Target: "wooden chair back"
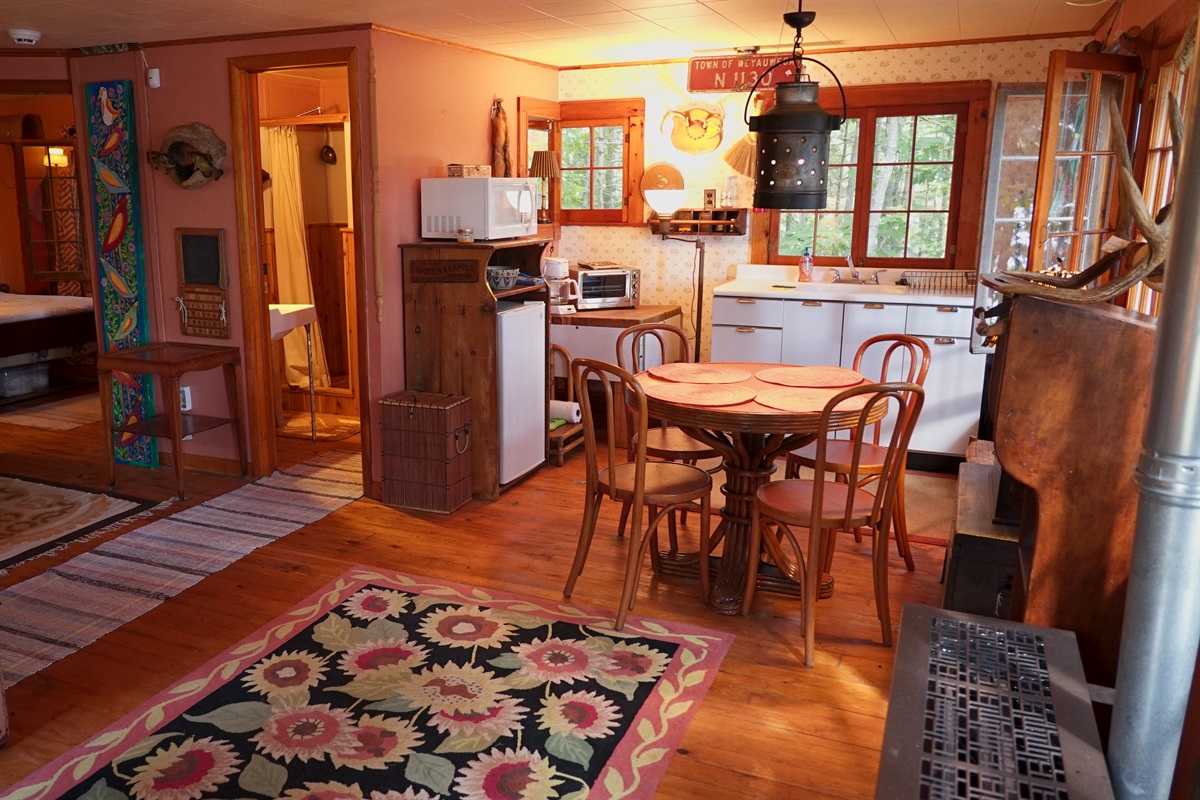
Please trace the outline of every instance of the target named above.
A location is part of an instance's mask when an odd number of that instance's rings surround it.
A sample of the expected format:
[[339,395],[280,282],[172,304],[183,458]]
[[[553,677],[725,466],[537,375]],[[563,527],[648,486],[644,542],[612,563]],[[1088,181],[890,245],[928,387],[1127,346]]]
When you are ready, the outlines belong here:
[[552,377],[556,376],[560,361],[565,377],[565,395],[562,399],[566,402],[575,402],[576,388],[573,378],[571,367],[572,356],[565,347],[555,344],[550,344],[550,373]]
[[[912,382],[863,383],[835,395],[824,407],[819,423],[814,466],[811,519],[816,527],[841,530],[851,530],[864,526],[871,527],[885,542],[889,533],[896,490],[903,478],[908,446],[924,401],[924,388]],[[837,463],[837,470],[827,465],[827,452],[832,435],[831,418],[839,404],[855,398],[863,398],[863,405],[858,417],[858,428],[864,430],[880,403],[887,405],[887,415],[897,420],[885,444],[887,451],[882,469],[878,473],[874,504],[866,520],[854,514],[854,491],[846,492],[846,506],[838,512],[824,505],[824,490],[827,477],[845,481],[851,487],[858,487],[866,476],[859,473],[863,462],[864,437],[854,437],[849,464]],[[878,470],[877,466],[872,469],[872,475]]]
[[[663,357],[663,363],[684,362],[691,362],[691,352],[687,335],[681,328],[665,323],[644,323],[624,329],[618,336],[616,343],[617,364],[629,373],[636,373],[646,370],[645,358],[646,344],[651,339],[657,342]],[[679,357],[672,358],[668,355],[676,352]]]
[[[578,394],[584,431],[588,492],[597,492],[600,485],[599,474],[602,467],[600,457],[602,450],[597,430],[597,420],[604,420],[607,433],[602,447],[607,460],[604,465],[610,468],[627,461],[636,463],[635,480],[636,491],[632,506],[638,514],[634,519],[640,519],[644,496],[646,458],[647,402],[644,391],[630,373],[618,366],[595,359],[581,357],[571,360],[571,370],[575,386],[589,387],[588,381],[594,379],[599,390],[582,390]],[[617,414],[626,414],[630,433],[636,437],[636,444],[627,451],[627,457],[618,457],[618,437],[613,435]],[[610,482],[608,494],[612,500],[617,500],[614,483]]]
[[[929,346],[921,339],[904,334],[882,334],[867,339],[858,347],[853,362],[853,369],[865,375],[873,366],[878,365],[877,382],[884,383],[894,382],[909,383],[923,386],[930,365],[931,353]],[[872,424],[865,429],[865,440],[877,445],[900,417],[890,414],[882,420]]]

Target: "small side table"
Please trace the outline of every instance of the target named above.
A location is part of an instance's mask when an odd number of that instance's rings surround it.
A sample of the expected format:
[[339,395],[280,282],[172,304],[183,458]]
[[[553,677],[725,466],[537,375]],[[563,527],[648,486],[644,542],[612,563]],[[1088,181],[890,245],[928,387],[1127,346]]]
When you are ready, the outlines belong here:
[[[227,424],[232,424],[242,476],[248,471],[240,419],[238,387],[240,368],[240,351],[234,347],[165,342],[121,351],[98,354],[97,363],[107,437],[110,488],[115,488],[116,474],[114,437],[118,432],[157,437],[170,437],[172,445],[178,497],[184,499],[184,480],[182,442],[185,437]],[[129,424],[115,424],[112,410],[112,372],[116,370],[138,375],[147,374],[159,376],[162,384],[163,402],[168,414],[154,416]],[[180,405],[180,377],[187,373],[211,369],[224,366],[229,416],[211,416],[182,412]]]

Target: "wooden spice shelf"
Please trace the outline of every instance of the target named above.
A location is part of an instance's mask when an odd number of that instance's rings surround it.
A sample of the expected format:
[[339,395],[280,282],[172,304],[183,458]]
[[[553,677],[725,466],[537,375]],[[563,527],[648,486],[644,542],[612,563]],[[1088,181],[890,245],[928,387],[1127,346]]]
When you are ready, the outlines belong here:
[[[713,208],[711,209],[679,209],[672,214],[668,231],[668,235],[685,234],[712,236],[733,236],[744,235],[748,229],[749,217],[749,208]],[[650,221],[651,230],[657,233],[662,233],[660,217],[655,216]]]

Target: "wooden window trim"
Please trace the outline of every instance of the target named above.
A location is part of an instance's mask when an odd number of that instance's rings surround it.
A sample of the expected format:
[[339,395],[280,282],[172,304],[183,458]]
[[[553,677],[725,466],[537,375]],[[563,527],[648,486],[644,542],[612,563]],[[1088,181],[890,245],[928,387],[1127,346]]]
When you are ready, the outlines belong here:
[[[965,104],[962,170],[955,180],[960,181],[958,202],[952,204],[956,219],[952,220],[947,246],[954,251],[938,264],[926,266],[928,259],[871,259],[879,267],[900,265],[917,267],[974,270],[978,261],[983,218],[983,203],[986,185],[986,158],[992,83],[986,80],[873,86],[845,87],[847,115],[858,116],[867,109],[881,110],[935,106],[941,108],[955,104]],[[750,258],[752,263],[795,263],[799,258],[774,255],[772,241],[778,230],[778,211],[755,210],[751,215]],[[834,113],[840,113],[841,96],[836,86],[830,85],[820,89],[819,101],[823,108]],[[774,104],[772,94],[763,98],[764,110]],[[858,181],[864,181],[861,151]],[[856,199],[861,188],[856,184]]]
[[554,132],[555,147],[561,152],[561,128],[569,123],[597,125],[621,123],[626,128],[626,144],[622,191],[624,202],[621,209],[571,210],[558,208],[559,218],[564,225],[616,225],[639,226],[645,221],[645,210],[639,187],[644,167],[644,140],[645,102],[643,98],[622,98],[611,100],[563,101],[558,104],[561,124]]
[[[1063,80],[1067,70],[1123,74],[1127,76],[1121,106],[1123,126],[1128,134],[1132,117],[1139,67],[1138,57],[1054,50],[1051,54],[1046,89],[1046,98],[1030,246],[1029,271],[1040,271],[1043,267],[1054,175],[1058,151],[1058,134],[1063,94]],[[1114,184],[1108,194],[1109,200],[1099,232],[1116,230],[1117,196]],[[1100,103],[1088,103],[1088,132],[1094,131],[1099,114],[1108,114],[1107,108],[1099,108]],[[1098,231],[1068,231],[1075,238],[1071,243],[1072,261],[1077,260],[1081,237]],[[1090,169],[1081,179],[1078,197],[1087,197],[1091,176]],[[1108,180],[1115,178],[1116,158]],[[1083,270],[1088,264],[1074,264],[1075,269]],[[1094,151],[1084,150],[1078,154],[1084,156]],[[1076,208],[1076,220],[1080,211]]]

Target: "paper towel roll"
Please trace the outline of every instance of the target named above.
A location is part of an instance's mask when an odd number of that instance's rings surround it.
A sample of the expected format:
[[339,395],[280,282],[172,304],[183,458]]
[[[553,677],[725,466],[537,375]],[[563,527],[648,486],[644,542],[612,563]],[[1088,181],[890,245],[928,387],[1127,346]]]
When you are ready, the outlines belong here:
[[571,403],[564,401],[551,400],[549,404],[549,416],[553,419],[564,419],[569,423],[581,422],[581,413],[579,403]]

